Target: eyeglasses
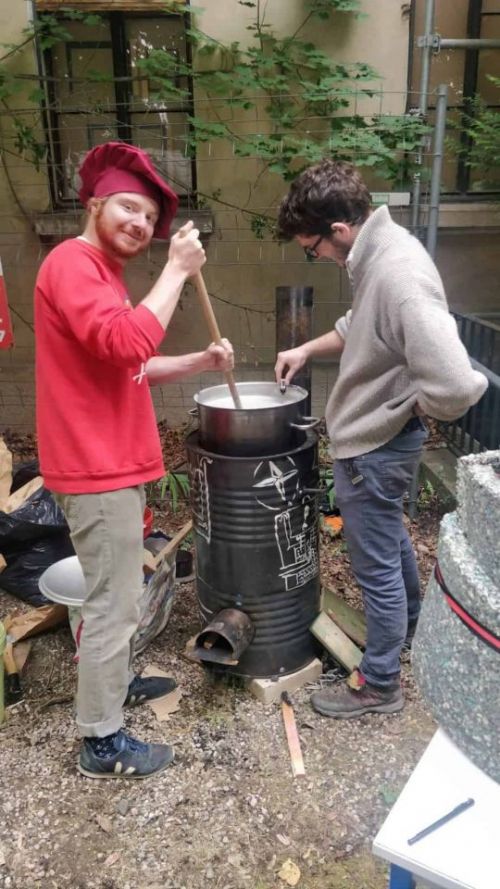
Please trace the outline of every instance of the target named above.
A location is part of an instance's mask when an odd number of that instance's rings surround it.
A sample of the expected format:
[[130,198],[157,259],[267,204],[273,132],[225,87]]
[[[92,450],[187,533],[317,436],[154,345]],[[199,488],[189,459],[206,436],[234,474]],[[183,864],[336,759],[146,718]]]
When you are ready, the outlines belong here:
[[[329,237],[326,235],[320,235],[312,245],[303,247],[306,258],[309,261],[313,261],[319,258],[318,248],[322,240]],[[356,226],[360,225],[364,222],[364,218],[361,215],[350,221],[345,221],[345,224],[352,226]],[[340,222],[345,220],[335,220]]]
[[311,245],[303,247],[304,253],[308,261],[313,261],[319,258],[319,254],[317,249],[324,238],[324,236],[320,235],[315,242]]

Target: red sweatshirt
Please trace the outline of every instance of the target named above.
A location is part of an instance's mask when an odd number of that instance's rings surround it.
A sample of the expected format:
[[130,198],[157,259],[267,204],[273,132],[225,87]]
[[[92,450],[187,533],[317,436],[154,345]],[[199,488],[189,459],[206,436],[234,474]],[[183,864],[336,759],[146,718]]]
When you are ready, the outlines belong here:
[[134,486],[160,477],[164,472],[160,440],[144,365],[155,353],[164,336],[164,330],[154,315],[144,306],[130,307],[120,265],[112,262],[98,249],[80,239],[70,239],[53,249],[41,266],[35,288],[37,423],[40,463],[45,486],[59,493],[92,493]]

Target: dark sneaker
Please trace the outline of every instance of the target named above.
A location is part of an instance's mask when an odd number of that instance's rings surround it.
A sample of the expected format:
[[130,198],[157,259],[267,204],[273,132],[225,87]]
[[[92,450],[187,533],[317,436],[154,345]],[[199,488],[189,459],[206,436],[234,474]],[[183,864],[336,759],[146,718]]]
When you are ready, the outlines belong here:
[[135,676],[129,686],[124,705],[130,707],[136,706],[147,700],[151,700],[165,696],[174,690],[178,686],[174,679],[166,677],[158,676],[147,677]]
[[164,769],[173,761],[174,755],[172,748],[167,745],[143,743],[127,735],[121,730],[108,739],[108,752],[104,755],[99,755],[92,745],[93,739],[84,738],[77,767],[80,772],[87,777],[101,779],[119,778],[134,779],[146,778]]
[[316,711],[325,716],[333,718],[355,718],[367,713],[375,712],[387,714],[398,712],[404,707],[404,698],[399,684],[391,689],[385,689],[369,685],[357,671],[343,685],[314,693],[311,697],[311,704]]

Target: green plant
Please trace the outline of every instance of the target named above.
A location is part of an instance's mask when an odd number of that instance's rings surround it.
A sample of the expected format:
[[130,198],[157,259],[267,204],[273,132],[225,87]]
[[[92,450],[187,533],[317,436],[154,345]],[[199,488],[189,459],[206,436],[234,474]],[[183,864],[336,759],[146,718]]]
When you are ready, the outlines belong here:
[[[461,124],[464,128],[464,132],[469,141],[460,150],[466,164],[483,175],[484,179],[476,183],[476,187],[483,187],[491,184],[492,178],[491,171],[500,166],[500,113],[497,107],[488,107],[481,96],[477,95],[467,102]],[[488,74],[488,79],[500,90],[500,78]],[[495,183],[498,187],[498,178]]]
[[384,803],[387,805],[391,806],[395,803],[399,796],[402,788],[399,788],[392,785],[385,784],[381,786],[379,791]]
[[[347,543],[342,539],[336,544],[332,543],[329,548],[330,556],[333,558],[337,556],[342,555],[348,553]],[[337,536],[337,540],[339,539]]]
[[[37,46],[41,52],[59,43],[71,41],[72,37],[60,19],[52,14],[44,14],[35,20],[32,26],[23,30],[21,43],[17,44],[0,44],[6,52],[0,58],[0,102],[13,127],[14,146],[19,156],[31,163],[38,171],[47,154],[47,145],[41,125],[41,105],[45,98],[43,83],[27,91],[26,100],[34,106],[29,119],[24,112],[22,120],[11,107],[10,100],[24,90],[25,84],[30,82],[19,77],[11,69],[11,60],[29,46]],[[87,24],[94,24],[100,20],[100,16],[68,9],[64,9],[65,18]],[[7,151],[4,145],[2,151]]]
[[180,549],[191,550],[194,544],[194,539],[193,534],[191,531],[184,539],[181,545],[180,544]]
[[333,470],[330,468],[321,470],[320,474],[320,478],[325,491],[324,496],[327,500],[330,512],[333,512],[336,505],[336,497],[335,492]]
[[161,503],[168,502],[175,514],[179,504],[179,500],[188,500],[190,487],[188,477],[186,473],[179,473],[169,472],[159,480],[148,485],[146,491],[146,495],[148,503]]
[[417,505],[419,509],[423,510],[428,509],[436,494],[435,489],[431,481],[427,479],[419,489],[417,501]]
[[[137,63],[156,92],[155,100],[188,99],[187,90],[179,85],[179,76],[191,76],[212,100],[223,99],[226,106],[244,112],[254,112],[259,123],[257,133],[241,130],[233,119],[193,114],[190,119],[192,153],[202,143],[220,139],[230,140],[235,156],[259,158],[263,170],[275,173],[287,181],[295,177],[300,170],[326,156],[350,160],[376,169],[378,175],[401,184],[409,180],[412,169],[412,155],[429,127],[416,116],[376,114],[368,118],[352,111],[358,97],[376,97],[379,89],[375,83],[381,78],[372,67],[362,62],[338,63],[302,35],[311,19],[329,20],[336,15],[360,15],[360,0],[307,0],[304,19],[293,33],[279,36],[268,18],[272,11],[272,3],[258,0],[234,0],[238,4],[254,11],[253,20],[247,27],[253,38],[247,47],[239,43],[223,44],[193,26],[187,32],[195,61],[194,71],[162,49],[155,49]],[[258,239],[272,229],[273,219],[248,210],[252,220],[251,228]]]
[[[327,156],[354,161],[373,170],[382,178],[403,187],[411,177],[413,153],[430,128],[416,115],[361,114],[356,111],[357,100],[380,96],[379,74],[365,62],[338,62],[310,41],[306,28],[313,20],[335,24],[336,16],[360,16],[360,0],[304,0],[304,17],[292,33],[278,34],[270,19],[273,0],[234,0],[235,4],[251,10],[251,20],[247,28],[251,36],[249,46],[236,42],[224,44],[196,28],[196,11],[191,7],[192,22],[186,33],[194,64],[174,55],[166,48],[147,47],[147,54],[136,61],[138,76],[148,79],[150,106],[172,102],[193,105],[187,82],[194,83],[199,96],[207,95],[209,103],[200,102],[189,116],[190,132],[188,151],[195,155],[201,143],[222,139],[230,142],[235,156],[256,159],[260,167],[250,185],[253,190],[265,173],[274,173],[288,182],[307,166]],[[67,22],[76,21],[94,27],[101,17],[63,7],[60,15],[41,13],[18,46],[10,46],[0,63],[0,100],[10,116],[15,135],[15,151],[39,169],[47,150],[41,124],[41,102],[50,114],[44,79],[27,97],[34,107],[32,119],[15,115],[8,100],[25,83],[9,71],[9,59],[34,42],[41,52],[73,39]],[[255,237],[261,238],[274,231],[274,219],[246,206],[234,207],[249,216]],[[200,200],[230,206],[218,188],[211,194],[200,194]],[[258,121],[257,132],[248,132],[248,126],[239,126],[247,115]],[[165,0],[165,11],[179,15],[179,4]],[[109,77],[89,70],[86,76],[89,81]],[[237,111],[237,115],[219,115],[219,107]]]

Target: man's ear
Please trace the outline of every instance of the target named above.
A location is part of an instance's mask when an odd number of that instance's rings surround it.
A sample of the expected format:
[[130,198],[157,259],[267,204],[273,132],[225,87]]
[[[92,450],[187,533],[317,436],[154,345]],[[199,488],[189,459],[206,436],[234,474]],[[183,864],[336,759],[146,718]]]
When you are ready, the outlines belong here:
[[86,208],[89,215],[93,212],[98,212],[101,207],[104,203],[102,199],[97,197],[92,197],[88,200]]
[[335,222],[330,225],[331,233],[334,236],[338,236],[342,237],[350,234],[350,228],[349,224],[342,222]]

